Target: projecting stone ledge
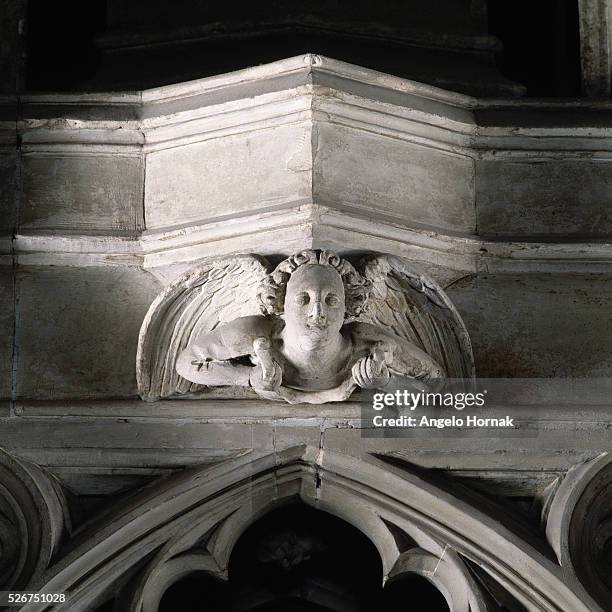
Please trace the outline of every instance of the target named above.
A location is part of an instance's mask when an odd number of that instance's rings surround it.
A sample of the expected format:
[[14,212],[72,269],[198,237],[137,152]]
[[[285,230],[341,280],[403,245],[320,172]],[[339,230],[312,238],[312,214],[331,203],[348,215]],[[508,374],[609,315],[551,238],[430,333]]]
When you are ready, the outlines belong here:
[[[65,235],[142,236],[147,252],[176,251],[169,259],[181,259],[189,246],[214,242],[214,233],[224,234],[221,252],[236,252],[240,240],[254,232],[270,232],[281,253],[339,243],[361,249],[361,237],[391,236],[414,246],[409,230],[448,240],[486,238],[497,241],[586,242],[612,235],[610,183],[612,177],[609,103],[579,102],[559,103],[481,100],[313,55],[305,55],[224,75],[135,93],[60,95],[30,95],[22,98],[19,128],[23,185],[22,206],[16,228],[18,236]],[[273,230],[280,225],[285,238]]]

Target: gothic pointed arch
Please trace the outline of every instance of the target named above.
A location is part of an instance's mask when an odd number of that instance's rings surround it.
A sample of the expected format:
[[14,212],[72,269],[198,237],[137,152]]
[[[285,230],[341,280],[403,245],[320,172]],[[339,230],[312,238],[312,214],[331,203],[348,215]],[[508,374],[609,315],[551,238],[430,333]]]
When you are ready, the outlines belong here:
[[[116,593],[117,585],[134,579],[135,571],[141,572],[129,610],[148,612],[156,608],[147,597],[148,581],[152,575],[181,575],[189,568],[204,568],[223,579],[228,571],[219,541],[232,542],[259,516],[289,499],[297,500],[342,518],[370,537],[380,554],[386,578],[419,566],[425,575],[433,556],[444,567],[438,577],[455,576],[446,587],[466,589],[466,593],[449,595],[455,610],[479,609],[478,588],[468,580],[456,580],[462,573],[460,559],[466,559],[482,568],[528,610],[567,610],[590,612],[599,608],[576,580],[571,580],[553,557],[546,556],[491,517],[400,466],[389,465],[373,457],[359,460],[345,455],[301,445],[279,453],[262,456],[248,455],[203,469],[193,469],[149,487],[121,507],[87,526],[74,538],[60,561],[51,567],[36,585],[43,590],[70,593],[65,609],[76,610],[91,609],[92,602],[102,603]],[[416,548],[406,555],[393,532],[399,529]]]

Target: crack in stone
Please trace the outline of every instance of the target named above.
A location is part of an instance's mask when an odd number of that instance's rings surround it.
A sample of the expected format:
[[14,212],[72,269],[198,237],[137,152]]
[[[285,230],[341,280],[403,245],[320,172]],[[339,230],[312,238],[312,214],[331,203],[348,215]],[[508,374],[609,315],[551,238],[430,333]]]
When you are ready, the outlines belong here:
[[442,560],[445,554],[447,549],[449,548],[448,544],[445,544],[445,546],[441,554],[433,571],[431,574],[432,578],[435,575]]

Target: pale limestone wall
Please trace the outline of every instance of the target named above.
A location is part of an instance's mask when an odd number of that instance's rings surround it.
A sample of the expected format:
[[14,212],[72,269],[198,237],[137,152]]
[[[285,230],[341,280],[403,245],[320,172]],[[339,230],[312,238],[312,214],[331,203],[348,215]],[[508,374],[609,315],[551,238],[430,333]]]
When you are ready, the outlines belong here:
[[518,155],[504,161],[478,160],[476,170],[476,192],[478,231],[481,235],[498,239],[511,238],[519,236],[535,240],[545,238],[561,242],[570,236],[598,239],[609,238],[612,228],[612,166],[608,157],[571,155],[558,159],[532,159]]
[[317,125],[314,158],[314,199],[317,203],[335,208],[348,207],[371,218],[379,216],[410,227],[419,226],[435,227],[442,232],[473,234],[476,228],[476,212],[474,208],[474,162],[471,157],[404,140],[397,140],[384,134],[373,134],[362,129],[340,126],[324,121]]
[[[240,252],[261,253],[276,258],[304,248],[332,248],[349,256],[371,250],[400,256],[447,287],[471,334],[478,369],[484,374],[514,376],[608,376],[611,372],[609,211],[608,198],[609,132],[606,103],[493,103],[443,91],[309,55],[225,76],[132,94],[63,96],[35,95],[23,98],[20,122],[9,121],[13,100],[4,100],[2,168],[4,179],[0,326],[1,394],[11,415],[27,401],[62,401],[59,410],[69,411],[69,400],[108,400],[93,413],[114,412],[112,400],[126,399],[134,410],[147,410],[136,397],[135,354],[138,331],[149,304],[166,284],[202,258]],[[15,127],[22,143],[17,157]],[[143,444],[154,449],[157,438]]]
[[[612,342],[609,335],[610,213],[610,134],[605,103],[484,102],[311,55],[233,74],[134,94],[33,95],[24,98],[18,129],[21,145],[16,163],[15,122],[4,122],[2,157],[3,287],[2,395],[7,398],[134,397],[134,340],[148,304],[165,284],[203,258],[242,251],[280,257],[304,248],[332,248],[344,254],[375,251],[401,256],[446,286],[465,318],[481,369],[501,375],[609,376],[612,366]],[[9,118],[12,100],[6,98],[3,109]]]
[[610,377],[612,370],[612,278],[609,274],[593,275],[560,274],[548,275],[530,273],[521,275],[482,274],[460,280],[448,289],[448,294],[461,313],[471,336],[475,355],[477,372],[484,377],[512,376],[517,377],[586,377],[601,378]]
[[95,150],[84,152],[65,150],[56,151],[53,147],[46,147],[42,150],[25,152],[21,159],[21,200],[19,208],[19,231],[66,230],[74,232],[131,233],[144,229],[143,211],[144,163],[141,152],[126,156],[119,151],[100,153]]
[[147,229],[154,230],[177,226],[198,224],[213,219],[231,218],[251,213],[256,210],[263,210],[311,201],[310,159],[305,167],[299,167],[301,160],[297,160],[297,167],[292,167],[292,158],[299,154],[299,145],[310,148],[310,128],[307,122],[276,127],[269,127],[255,131],[197,142],[148,153],[146,157],[146,188],[145,205]]
[[304,407],[277,406],[246,392],[215,391],[207,400],[146,403],[137,398],[135,362],[138,333],[150,303],[167,284],[203,258],[247,251],[277,259],[304,248],[331,248],[350,258],[368,250],[399,256],[441,283],[464,319],[473,343],[477,371],[488,376],[539,377],[609,377],[612,370],[612,263],[609,192],[611,148],[608,103],[494,103],[454,94],[310,55],[226,76],[133,94],[29,97],[22,102],[22,119],[2,123],[0,275],[0,446],[47,469],[75,496],[110,497],[188,466],[205,466],[247,454],[274,457],[288,449],[307,448],[321,461],[329,451],[356,463],[376,452],[424,468],[442,469],[503,501],[531,499],[538,509],[567,471],[609,450],[609,407],[604,400],[557,406],[555,400],[533,404],[535,437],[524,439],[363,439],[358,403]]
[[16,295],[18,306],[18,341],[15,389],[16,396],[38,399],[108,398],[132,397],[136,395],[134,368],[138,335],[143,316],[160,288],[156,279],[142,269],[129,266],[54,267],[24,266],[19,268],[17,276]]

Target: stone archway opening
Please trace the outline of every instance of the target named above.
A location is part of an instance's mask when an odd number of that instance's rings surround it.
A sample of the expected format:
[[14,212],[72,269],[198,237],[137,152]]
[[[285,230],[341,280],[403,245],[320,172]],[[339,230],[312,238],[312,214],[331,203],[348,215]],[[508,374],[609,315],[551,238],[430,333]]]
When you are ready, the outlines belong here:
[[[362,609],[361,603],[373,599],[382,582],[382,564],[375,546],[362,532],[339,518],[303,504],[292,504],[269,513],[256,522],[241,536],[232,552],[229,567],[230,582],[235,580],[262,598],[263,605],[255,610],[277,610],[275,600],[283,601],[286,609],[338,610],[357,611]],[[304,602],[316,607],[302,609]]]
[[404,574],[401,578],[388,582],[383,591],[382,598],[384,604],[380,609],[416,612],[450,612],[449,606],[445,598],[435,585],[422,576],[414,574]]
[[449,608],[442,593],[426,579],[415,574],[407,574],[391,580],[383,588],[383,565],[377,548],[359,529],[335,516],[302,503],[293,503],[271,511],[249,526],[237,541],[231,552],[228,570],[229,581],[224,583],[201,572],[195,572],[171,586],[161,600],[159,612],[174,610],[220,612],[367,612],[379,609],[405,611],[408,604],[411,611],[448,612]]

